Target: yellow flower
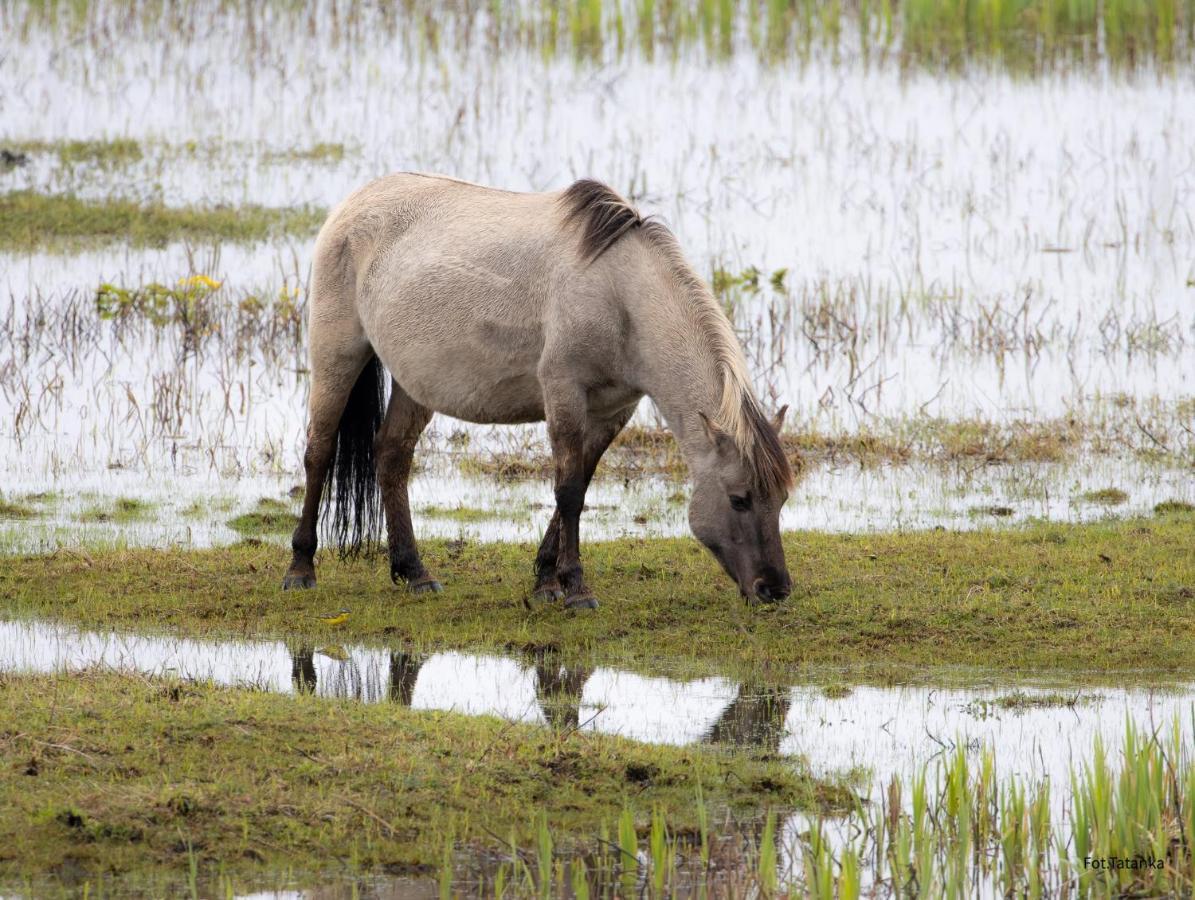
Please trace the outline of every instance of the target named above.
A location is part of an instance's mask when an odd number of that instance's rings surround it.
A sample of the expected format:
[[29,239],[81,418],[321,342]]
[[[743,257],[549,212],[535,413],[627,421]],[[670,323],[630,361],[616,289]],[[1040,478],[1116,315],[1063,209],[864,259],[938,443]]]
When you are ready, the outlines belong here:
[[220,288],[222,283],[211,278],[205,275],[200,274],[179,280],[179,285],[184,287],[193,288],[201,287],[210,291],[214,291]]

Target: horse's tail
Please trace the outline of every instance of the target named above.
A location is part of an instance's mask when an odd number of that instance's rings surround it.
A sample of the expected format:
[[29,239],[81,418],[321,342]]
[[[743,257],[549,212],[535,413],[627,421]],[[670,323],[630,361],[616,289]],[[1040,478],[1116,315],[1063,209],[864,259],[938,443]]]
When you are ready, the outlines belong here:
[[360,373],[350,393],[337,427],[334,457],[325,481],[322,502],[326,512],[332,507],[330,516],[325,515],[330,538],[338,546],[341,557],[356,557],[379,537],[382,515],[382,508],[375,466],[374,439],[383,421],[385,409],[386,372],[377,356],[373,355]]

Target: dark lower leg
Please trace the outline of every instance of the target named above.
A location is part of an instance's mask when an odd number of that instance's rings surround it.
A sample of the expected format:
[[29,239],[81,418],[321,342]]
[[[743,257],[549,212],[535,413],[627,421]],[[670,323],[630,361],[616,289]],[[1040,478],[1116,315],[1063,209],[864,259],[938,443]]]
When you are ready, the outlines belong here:
[[556,567],[560,520],[558,511],[554,511],[537,553],[534,566],[536,577],[534,592],[536,596],[545,599],[560,599],[563,595],[556,574]]
[[579,549],[579,522],[586,488],[580,466],[566,468],[558,480],[555,495],[560,520],[556,572],[558,582],[565,596],[565,606],[591,607],[597,606],[584,582]]
[[316,585],[314,557],[317,547],[317,523],[320,503],[326,478],[335,447],[334,433],[327,437],[315,437],[313,428],[304,456],[306,483],[303,505],[300,520],[292,537],[292,561],[283,581],[283,589],[310,588]]
[[304,454],[304,462],[306,485],[300,520],[292,536],[292,561],[283,580],[283,589],[301,589],[314,587],[316,583],[314,557],[317,547],[317,526],[321,500],[336,448],[338,427],[346,402],[360,372],[372,351],[365,344],[358,359],[338,359],[335,365],[327,361],[313,366],[313,383],[308,417],[307,444]]
[[[560,512],[558,507],[550,521],[538,550],[535,562],[536,583],[533,593],[542,599],[559,598],[564,592],[557,576],[557,565],[560,536]],[[592,423],[585,436],[583,452],[584,467],[582,474],[584,486],[586,490],[604,453],[632,415],[634,406],[609,420]]]
[[439,584],[429,576],[420,558],[414,536],[409,507],[408,486],[414,451],[420,435],[431,418],[431,412],[411,399],[396,383],[393,389],[385,420],[376,440],[375,455],[386,520],[390,562],[391,578],[397,583],[401,578],[413,591],[439,590]]

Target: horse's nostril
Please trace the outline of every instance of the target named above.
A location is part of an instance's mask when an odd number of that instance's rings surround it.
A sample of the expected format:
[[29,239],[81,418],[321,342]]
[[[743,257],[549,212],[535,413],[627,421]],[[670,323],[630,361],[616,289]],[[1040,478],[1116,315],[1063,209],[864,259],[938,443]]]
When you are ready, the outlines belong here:
[[754,580],[752,587],[756,598],[767,601],[776,601],[785,599],[791,591],[791,584],[787,582],[769,582],[762,577]]

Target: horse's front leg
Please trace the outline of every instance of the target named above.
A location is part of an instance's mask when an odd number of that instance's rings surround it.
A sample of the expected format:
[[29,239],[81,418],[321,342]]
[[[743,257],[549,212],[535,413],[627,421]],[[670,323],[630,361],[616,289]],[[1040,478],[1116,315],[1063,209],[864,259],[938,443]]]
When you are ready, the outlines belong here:
[[[556,574],[560,541],[560,513],[558,508],[553,514],[537,552],[535,563],[536,582],[532,593],[536,600],[545,601],[564,598],[564,592]],[[584,448],[584,484],[586,490],[604,453],[632,416],[638,403],[634,403],[609,418],[588,420],[585,427]]]
[[585,463],[585,442],[587,418],[587,398],[583,388],[569,380],[550,381],[541,379],[544,388],[545,410],[554,464],[554,483],[558,528],[556,570],[557,581],[564,594],[565,608],[597,608],[598,602],[584,583],[579,546],[579,522],[588,482]]

